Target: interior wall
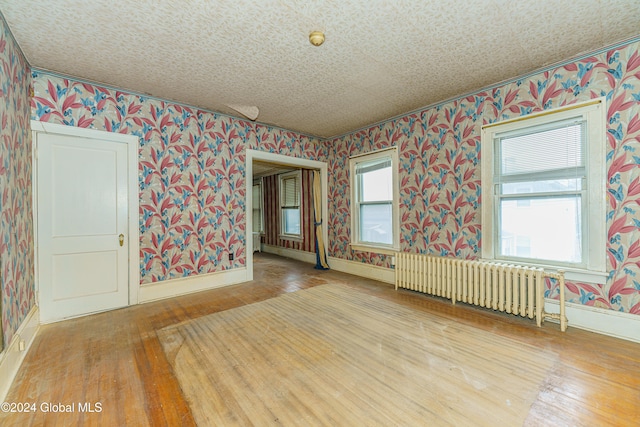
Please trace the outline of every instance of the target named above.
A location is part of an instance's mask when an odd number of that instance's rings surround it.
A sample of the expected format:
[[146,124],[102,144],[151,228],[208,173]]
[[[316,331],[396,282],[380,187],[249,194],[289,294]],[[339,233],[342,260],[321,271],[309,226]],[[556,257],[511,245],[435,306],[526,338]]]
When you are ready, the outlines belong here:
[[302,222],[301,224],[303,240],[299,241],[283,239],[279,236],[281,227],[280,216],[279,191],[279,175],[274,175],[263,177],[263,185],[264,187],[263,196],[265,231],[263,238],[263,243],[274,246],[315,253],[315,235],[312,186],[313,180],[313,171],[308,169],[302,169],[301,196]]
[[[244,233],[244,149],[250,148],[329,162],[329,256],[389,267],[388,256],[350,250],[349,245],[349,179],[346,164],[349,156],[395,145],[400,148],[401,198],[401,245],[403,250],[468,258],[478,258],[481,242],[479,149],[481,124],[606,95],[609,103],[608,146],[608,246],[606,255],[610,274],[606,284],[568,283],[569,301],[640,314],[640,251],[638,242],[640,191],[637,154],[640,128],[638,41],[521,79],[381,123],[323,144],[317,139],[171,103],[67,79],[37,70],[33,76],[36,96],[32,104],[33,119],[135,134],[141,138],[140,154],[141,204],[141,283],[145,283],[244,266],[247,239]],[[229,263],[226,254],[233,251],[236,260]],[[548,295],[554,297],[558,290],[549,288]]]
[[28,64],[8,28],[3,18],[0,17],[0,113],[1,129],[0,152],[0,261],[1,276],[0,289],[2,326],[5,347],[10,343],[16,331],[35,303],[32,192],[32,140],[29,128],[30,111],[29,104],[30,72]]
[[[607,251],[609,277],[605,285],[567,283],[568,301],[640,315],[640,160],[640,41],[592,55],[543,72],[394,119],[331,141],[329,156],[329,256],[390,267],[390,256],[354,251],[349,247],[350,225],[348,159],[351,155],[364,153],[394,145],[399,147],[401,191],[400,210],[401,250],[461,258],[477,258],[481,255],[480,141],[481,125],[606,95],[608,104],[607,155],[608,180]],[[547,297],[557,297],[557,289],[547,289]]]
[[[136,135],[140,138],[139,159],[140,205],[140,271],[142,284],[244,267],[246,262],[245,207],[246,178],[245,173],[245,149],[259,150],[312,160],[325,160],[327,155],[322,142],[316,138],[178,104],[69,79],[46,72],[36,70],[32,73],[35,95],[31,103],[32,119],[42,121]],[[229,261],[229,254],[234,254],[234,261]]]

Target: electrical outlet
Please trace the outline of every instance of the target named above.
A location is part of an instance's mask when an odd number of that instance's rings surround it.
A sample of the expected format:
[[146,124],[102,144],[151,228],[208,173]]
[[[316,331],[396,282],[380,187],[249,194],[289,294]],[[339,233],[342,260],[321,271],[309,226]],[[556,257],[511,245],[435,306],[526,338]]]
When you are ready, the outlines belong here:
[[234,259],[234,255],[233,253],[229,253],[229,261],[233,261]]

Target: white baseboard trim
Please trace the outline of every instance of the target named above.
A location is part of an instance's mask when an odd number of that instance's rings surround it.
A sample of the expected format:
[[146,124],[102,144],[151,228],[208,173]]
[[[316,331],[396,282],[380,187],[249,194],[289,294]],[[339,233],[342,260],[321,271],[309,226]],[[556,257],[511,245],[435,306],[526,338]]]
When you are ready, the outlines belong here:
[[160,282],[149,284],[141,285],[139,291],[138,297],[139,303],[145,303],[168,298],[221,287],[241,283],[247,281],[247,268],[235,268],[237,269],[228,270],[206,274],[202,274],[190,277],[167,280]]
[[367,264],[355,261],[346,260],[332,257],[328,257],[328,263],[331,269],[338,271],[363,277],[391,284],[395,284],[395,270],[388,268]]
[[[565,303],[568,322],[568,328],[573,327],[636,342],[640,342],[640,315],[637,315],[589,306],[567,302]],[[549,313],[559,313],[559,301],[546,299],[545,302],[545,311]]]
[[[16,332],[7,348],[0,355],[0,402],[4,402],[7,394],[19,369],[39,330],[39,313],[38,306],[34,305]],[[24,349],[20,349],[22,343]]]
[[263,244],[262,249],[265,253],[269,253],[297,260],[304,262],[315,264],[316,262],[316,257],[315,253],[308,252],[297,250],[280,247],[271,245]]

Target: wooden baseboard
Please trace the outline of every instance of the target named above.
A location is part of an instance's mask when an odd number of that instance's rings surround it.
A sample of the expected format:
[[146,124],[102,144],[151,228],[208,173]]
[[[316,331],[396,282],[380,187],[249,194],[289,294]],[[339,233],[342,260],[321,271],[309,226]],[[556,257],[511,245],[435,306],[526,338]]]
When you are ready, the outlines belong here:
[[206,274],[202,274],[190,277],[169,280],[140,286],[138,297],[139,303],[144,303],[207,290],[240,283],[247,281],[247,268],[238,268],[236,269],[228,270]]
[[[566,315],[568,319],[568,328],[573,327],[631,341],[640,342],[640,315],[636,315],[622,312],[567,302],[566,304]],[[546,299],[545,304],[545,311],[551,313],[559,313],[559,301]]]
[[16,332],[7,348],[0,355],[0,402],[3,402],[18,371],[39,330],[39,313],[38,306],[34,305]]

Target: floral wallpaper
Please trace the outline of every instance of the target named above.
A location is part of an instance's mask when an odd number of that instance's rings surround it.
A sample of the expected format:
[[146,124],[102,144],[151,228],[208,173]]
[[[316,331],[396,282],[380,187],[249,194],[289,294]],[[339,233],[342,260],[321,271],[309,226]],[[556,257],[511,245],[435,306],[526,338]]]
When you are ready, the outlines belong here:
[[[141,284],[244,266],[246,249],[244,195],[245,190],[244,153],[249,148],[329,162],[329,256],[389,267],[388,256],[350,250],[349,246],[350,224],[348,157],[393,145],[399,146],[401,185],[401,250],[465,258],[478,258],[482,241],[480,222],[480,129],[483,124],[602,96],[608,99],[608,242],[607,253],[609,276],[606,284],[568,283],[569,301],[636,314],[640,313],[640,213],[640,152],[640,62],[638,41],[523,78],[434,106],[328,141],[180,105],[72,80],[39,71],[33,72],[33,119],[133,134],[140,137],[140,221],[141,243],[140,265]],[[556,297],[557,289],[551,284],[546,295]],[[229,252],[234,254],[234,261],[228,261]]]
[[[640,315],[640,43],[634,43],[590,56],[537,74],[400,117],[331,141],[329,155],[330,171],[329,237],[328,248],[330,256],[385,266],[390,264],[389,256],[353,251],[348,247],[350,232],[348,157],[393,145],[399,146],[400,172],[401,250],[462,258],[479,258],[482,240],[480,210],[480,137],[483,124],[525,115],[542,110],[605,96],[608,104],[607,153],[608,246],[607,253],[609,276],[606,284],[567,283],[568,301]],[[551,285],[546,296],[557,297],[557,289]]]
[[[325,159],[326,153],[319,139],[177,104],[72,80],[36,70],[32,74],[35,95],[31,102],[33,119],[48,122],[136,135],[140,140],[139,152],[140,228],[140,271],[142,284],[242,267],[246,261],[245,208],[245,154],[247,148],[277,153],[314,160]],[[234,259],[229,261],[230,253]]]
[[26,61],[3,19],[0,17],[0,121],[1,125],[0,156],[0,288],[2,328],[5,346],[9,344],[19,326],[35,304],[34,285],[33,241],[31,163],[32,140],[29,125],[30,116],[29,97],[30,80],[29,67]]

